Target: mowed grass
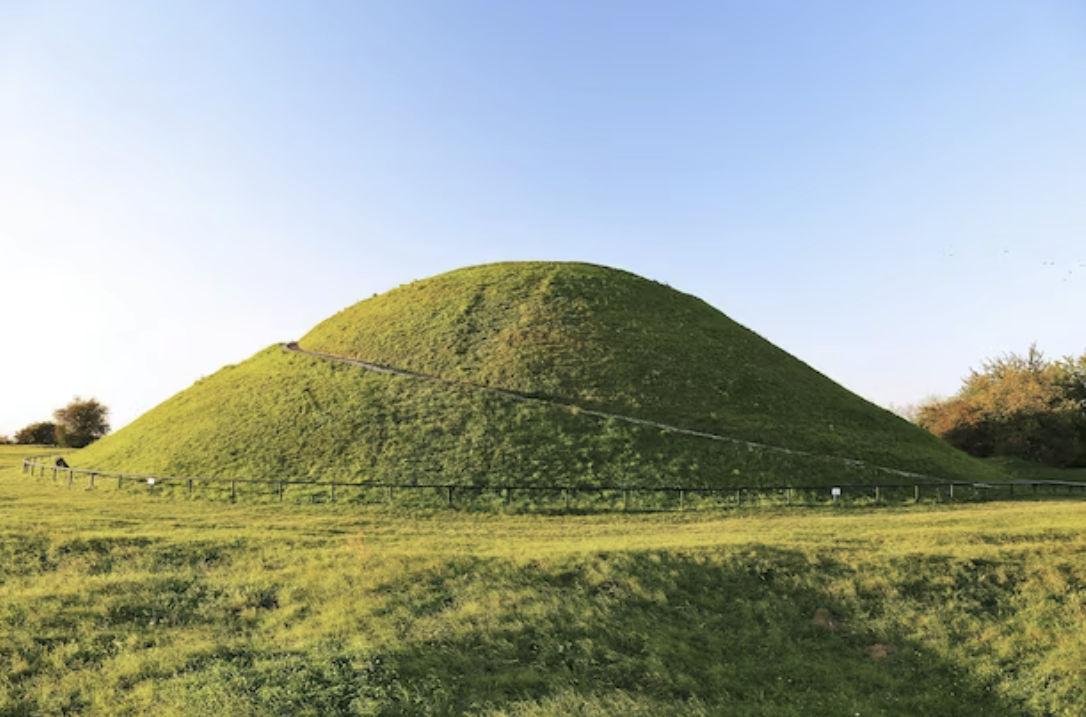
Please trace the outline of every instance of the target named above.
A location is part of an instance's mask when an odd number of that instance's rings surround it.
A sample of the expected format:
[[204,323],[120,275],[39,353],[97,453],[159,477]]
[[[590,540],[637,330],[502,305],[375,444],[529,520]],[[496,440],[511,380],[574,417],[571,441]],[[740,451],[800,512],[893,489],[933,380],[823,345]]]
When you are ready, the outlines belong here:
[[0,614],[0,714],[312,715],[367,714],[610,715],[1082,715],[1086,708],[1086,501],[1054,501],[868,510],[803,509],[625,515],[561,516],[401,512],[344,505],[226,504],[67,488],[19,474],[17,448],[0,451]]

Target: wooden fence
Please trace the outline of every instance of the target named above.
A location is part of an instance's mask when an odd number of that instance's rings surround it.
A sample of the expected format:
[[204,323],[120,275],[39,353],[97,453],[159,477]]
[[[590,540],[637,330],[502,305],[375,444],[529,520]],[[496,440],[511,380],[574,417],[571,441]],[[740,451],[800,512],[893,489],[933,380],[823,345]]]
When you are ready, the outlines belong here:
[[791,504],[853,503],[884,504],[926,500],[941,501],[1027,498],[1054,495],[1086,497],[1086,484],[1067,481],[1018,481],[1006,483],[977,483],[973,482],[852,484],[828,486],[776,485],[715,487],[686,486],[552,485],[433,483],[400,483],[307,479],[270,479],[163,476],[66,467],[27,458],[22,463],[23,474],[65,483],[70,489],[79,480],[89,491],[103,486],[103,480],[118,490],[139,485],[151,493],[181,490],[191,497],[197,487],[215,487],[232,502],[237,502],[240,488],[264,487],[260,495],[282,502],[288,489],[308,486],[308,499],[335,502],[344,498],[378,495],[378,501],[391,504],[398,493],[427,492],[432,503],[435,495],[446,506],[475,503],[485,496],[507,506],[528,503],[531,507],[582,508],[585,497],[596,501],[589,506],[598,509],[602,501],[605,508],[684,510],[706,504],[737,507],[762,503]]

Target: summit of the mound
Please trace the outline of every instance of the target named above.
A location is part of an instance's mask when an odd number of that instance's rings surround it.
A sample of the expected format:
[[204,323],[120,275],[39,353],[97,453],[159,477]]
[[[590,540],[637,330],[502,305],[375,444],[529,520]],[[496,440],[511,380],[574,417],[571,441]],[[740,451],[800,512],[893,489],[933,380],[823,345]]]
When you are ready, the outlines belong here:
[[[625,271],[583,263],[516,262],[471,267],[416,281],[348,307],[316,326],[297,343],[302,350],[323,356],[305,356],[274,346],[239,366],[227,368],[184,391],[82,454],[96,465],[167,472],[275,472],[299,475],[335,473],[403,479],[420,475],[458,481],[673,483],[701,484],[836,481],[847,478],[857,465],[743,447],[746,441],[947,478],[973,477],[987,472],[983,465],[847,390],[696,297]],[[737,439],[735,444],[577,413],[581,408]],[[515,405],[487,387],[545,399]],[[334,357],[397,369],[401,374],[376,372],[330,359]]]
[[707,431],[814,451],[849,454],[856,430],[871,435],[886,431],[887,442],[901,441],[903,432],[916,442],[930,444],[930,437],[882,409],[864,401],[700,299],[623,270],[583,263],[561,262],[509,262],[464,268],[408,284],[344,309],[315,327],[299,341],[302,348],[515,391],[550,397],[588,407]]

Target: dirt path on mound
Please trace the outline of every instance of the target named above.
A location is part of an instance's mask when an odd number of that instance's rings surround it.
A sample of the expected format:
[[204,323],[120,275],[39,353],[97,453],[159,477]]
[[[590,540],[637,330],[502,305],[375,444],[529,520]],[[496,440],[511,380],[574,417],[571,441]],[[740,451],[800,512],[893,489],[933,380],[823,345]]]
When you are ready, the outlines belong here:
[[569,401],[546,396],[500,388],[418,372],[371,362],[303,349],[295,341],[281,344],[288,351],[338,363],[355,366],[376,373],[432,382],[484,391],[513,400],[541,403],[604,420],[614,420],[668,432],[738,445],[753,449],[773,452],[786,455],[831,459],[855,467],[864,467],[904,478],[944,483],[945,479],[869,463],[862,460],[781,447],[672,425],[661,422],[586,408]]

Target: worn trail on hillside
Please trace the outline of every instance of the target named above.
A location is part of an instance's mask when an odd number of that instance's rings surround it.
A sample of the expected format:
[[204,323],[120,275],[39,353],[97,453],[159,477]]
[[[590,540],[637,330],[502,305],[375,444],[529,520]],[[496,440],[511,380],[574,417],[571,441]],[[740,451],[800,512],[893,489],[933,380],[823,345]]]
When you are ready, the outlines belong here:
[[545,404],[599,419],[619,421],[630,424],[658,429],[662,431],[744,446],[750,449],[762,450],[787,455],[830,459],[855,467],[864,467],[905,478],[922,479],[926,481],[948,482],[942,478],[883,466],[858,459],[830,455],[766,444],[708,432],[676,426],[657,421],[581,407],[571,401],[438,376],[372,362],[304,349],[296,341],[280,344],[288,351],[321,359],[362,368],[371,372],[485,391],[508,399]]

